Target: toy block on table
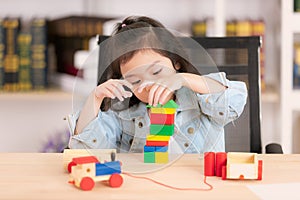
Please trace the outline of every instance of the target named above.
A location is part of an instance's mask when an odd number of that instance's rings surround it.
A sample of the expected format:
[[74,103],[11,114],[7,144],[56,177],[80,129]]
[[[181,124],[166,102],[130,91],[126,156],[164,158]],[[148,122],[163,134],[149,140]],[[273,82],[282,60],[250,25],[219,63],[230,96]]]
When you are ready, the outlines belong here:
[[146,146],[145,144],[144,148],[144,152],[167,152],[168,150],[168,146]]
[[151,124],[150,127],[150,134],[153,135],[157,135],[172,136],[174,133],[174,124],[170,125],[165,125],[155,124]]
[[168,163],[169,159],[168,151],[168,147],[170,138],[174,133],[174,117],[176,110],[178,106],[172,99],[164,105],[160,105],[160,104],[155,107],[151,106],[146,106],[150,108],[150,135],[147,136],[146,140],[146,144],[144,147],[144,163]]
[[168,114],[154,113],[150,113],[150,123],[153,124],[157,124],[170,125],[174,124],[174,114]]
[[155,152],[155,163],[168,163],[169,159],[169,157],[168,152]]
[[144,163],[155,163],[155,152],[144,152]]
[[168,146],[156,146],[155,148],[155,152],[167,152],[168,150]]
[[151,113],[158,114],[175,114],[176,110],[177,109],[169,108],[164,108],[162,107],[158,108],[152,107],[150,110]]
[[147,106],[150,107],[150,111],[151,113],[162,114],[175,114],[176,110],[178,107],[178,105],[172,100],[169,101],[165,104],[163,105],[159,104],[155,107],[151,106]]
[[156,148],[156,146],[146,146],[145,144],[144,148],[144,152],[155,152]]
[[170,140],[170,136],[162,135],[148,135],[146,138],[147,141],[169,141]]
[[146,146],[168,146],[169,145],[169,141],[146,141]]
[[223,152],[206,152],[204,155],[204,172],[205,176],[222,176],[222,180],[231,179],[247,179],[262,180],[262,167],[263,163],[262,160],[258,160],[256,153],[251,153],[231,152],[227,153]]

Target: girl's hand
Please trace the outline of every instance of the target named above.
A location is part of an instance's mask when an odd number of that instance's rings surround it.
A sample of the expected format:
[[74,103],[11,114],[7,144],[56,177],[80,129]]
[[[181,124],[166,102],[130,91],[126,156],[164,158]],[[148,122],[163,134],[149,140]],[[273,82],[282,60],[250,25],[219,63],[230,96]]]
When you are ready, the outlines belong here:
[[177,90],[181,88],[184,84],[185,83],[184,78],[180,72],[169,77],[162,79],[160,79],[154,82],[146,82],[142,84],[141,85],[138,89],[138,92],[141,92],[144,88],[149,87],[151,87],[148,97],[148,104],[151,105],[155,106],[159,103],[163,105],[164,104],[169,100],[170,100],[171,95]]
[[125,90],[123,86],[125,86],[131,89],[132,89],[132,85],[127,81],[125,80],[111,79],[103,83],[96,87],[94,92],[96,97],[102,99],[103,99],[106,97],[113,99],[117,97],[120,101],[123,101],[124,99],[132,96],[132,92],[128,91]]

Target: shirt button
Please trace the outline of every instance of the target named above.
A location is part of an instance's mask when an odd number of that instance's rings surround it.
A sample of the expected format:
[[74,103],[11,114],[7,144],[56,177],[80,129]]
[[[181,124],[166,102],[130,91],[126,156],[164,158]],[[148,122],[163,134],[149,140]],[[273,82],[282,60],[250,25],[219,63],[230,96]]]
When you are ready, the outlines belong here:
[[98,141],[95,139],[93,139],[93,143],[96,143]]
[[188,133],[191,134],[195,133],[194,132],[194,128],[190,127],[188,129]]
[[138,125],[139,128],[142,128],[143,127],[143,123],[141,122],[139,122]]
[[186,147],[190,146],[189,145],[187,142],[183,145]]
[[219,112],[219,115],[222,116],[225,114],[223,112]]

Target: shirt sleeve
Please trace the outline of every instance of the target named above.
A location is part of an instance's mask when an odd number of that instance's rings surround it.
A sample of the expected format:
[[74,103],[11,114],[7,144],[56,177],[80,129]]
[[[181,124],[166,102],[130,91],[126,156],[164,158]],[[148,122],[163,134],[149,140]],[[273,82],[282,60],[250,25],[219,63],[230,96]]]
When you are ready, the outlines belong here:
[[200,107],[203,113],[207,115],[212,120],[221,125],[225,125],[230,122],[238,118],[242,114],[245,105],[247,101],[247,88],[245,83],[240,81],[230,81],[226,78],[226,74],[223,72],[218,73],[214,73],[206,75],[204,75],[215,80],[227,87],[224,91],[216,93],[204,94],[197,94],[198,99]]
[[99,112],[98,116],[93,120],[84,128],[82,132],[76,135],[74,133],[76,122],[79,116],[79,112],[69,116],[69,124],[71,132],[71,137],[69,143],[70,148],[78,149],[91,148],[95,149],[97,148],[101,149],[112,148],[117,148],[116,144],[119,139],[121,134],[121,130],[120,125],[118,118],[114,112],[109,110],[105,112]]

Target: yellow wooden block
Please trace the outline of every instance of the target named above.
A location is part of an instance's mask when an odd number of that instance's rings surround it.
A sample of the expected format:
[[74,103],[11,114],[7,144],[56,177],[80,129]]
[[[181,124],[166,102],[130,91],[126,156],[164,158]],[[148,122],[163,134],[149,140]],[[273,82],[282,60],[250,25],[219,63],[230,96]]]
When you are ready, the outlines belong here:
[[168,152],[155,152],[155,163],[168,163],[169,161],[169,157]]
[[169,141],[170,140],[170,136],[155,135],[147,135],[147,136],[146,140],[149,141]]
[[176,111],[176,109],[172,108],[151,108],[151,113],[158,114],[174,114]]

